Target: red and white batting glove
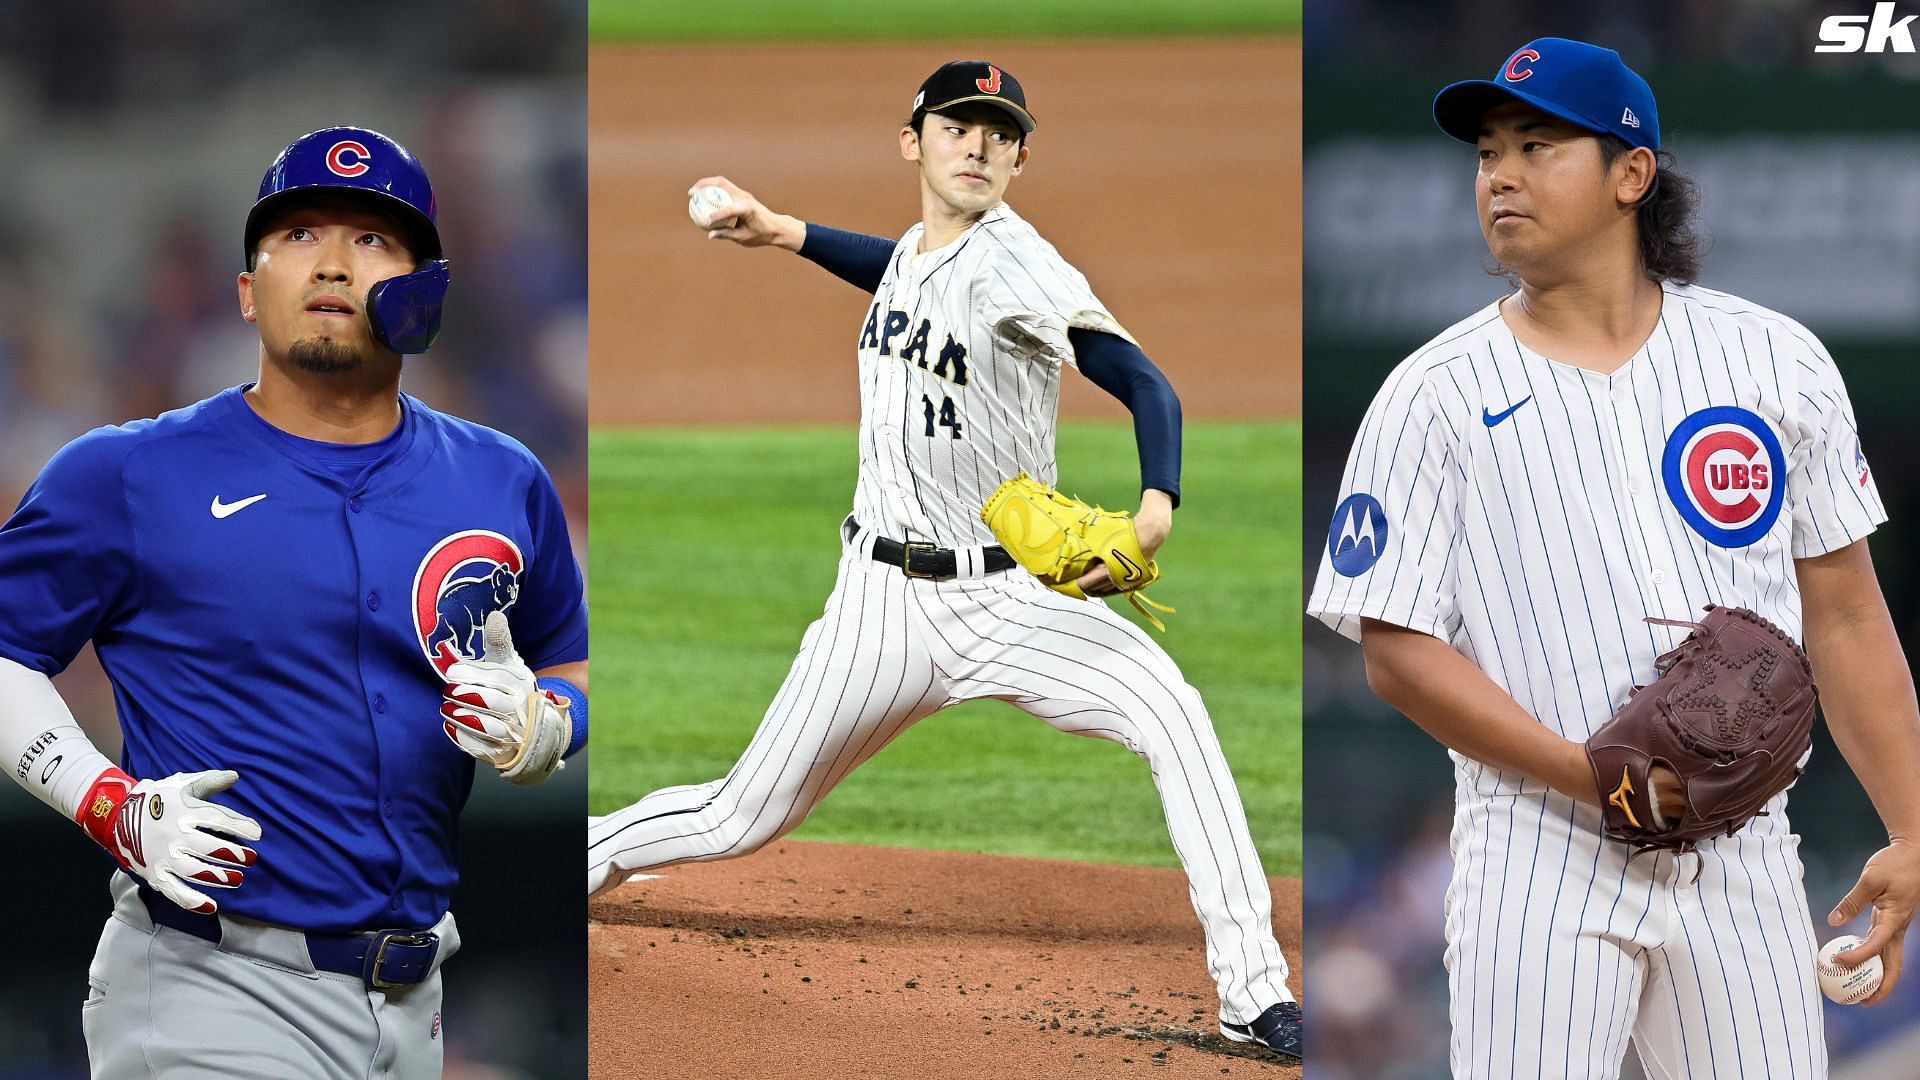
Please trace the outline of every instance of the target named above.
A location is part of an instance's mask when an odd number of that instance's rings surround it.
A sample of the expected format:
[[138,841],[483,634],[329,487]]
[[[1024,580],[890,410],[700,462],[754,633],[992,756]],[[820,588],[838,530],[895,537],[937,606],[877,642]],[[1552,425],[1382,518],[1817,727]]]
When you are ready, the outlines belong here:
[[497,611],[489,614],[483,628],[484,652],[481,660],[462,660],[449,667],[441,710],[447,735],[463,751],[496,767],[504,778],[519,785],[534,785],[564,766],[563,756],[574,732],[568,700],[538,686],[536,677],[515,651],[505,615]]
[[256,821],[202,797],[231,788],[239,774],[225,770],[175,774],[162,779],[135,781],[120,769],[110,767],[95,780],[80,805],[76,821],[125,868],[180,908],[203,914],[216,913],[218,904],[195,886],[232,889],[242,885],[245,868],[257,862],[257,852],[227,837],[257,843],[262,833]]

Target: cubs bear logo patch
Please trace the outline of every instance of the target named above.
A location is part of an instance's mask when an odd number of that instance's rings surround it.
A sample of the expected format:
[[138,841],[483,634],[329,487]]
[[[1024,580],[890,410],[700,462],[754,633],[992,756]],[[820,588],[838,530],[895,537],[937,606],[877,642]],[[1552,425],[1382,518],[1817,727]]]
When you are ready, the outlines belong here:
[[429,551],[418,566],[412,591],[412,615],[415,634],[426,657],[442,675],[458,660],[479,658],[483,654],[482,629],[488,613],[509,610],[517,599],[524,565],[521,551],[510,538],[488,530],[470,530],[446,536]]

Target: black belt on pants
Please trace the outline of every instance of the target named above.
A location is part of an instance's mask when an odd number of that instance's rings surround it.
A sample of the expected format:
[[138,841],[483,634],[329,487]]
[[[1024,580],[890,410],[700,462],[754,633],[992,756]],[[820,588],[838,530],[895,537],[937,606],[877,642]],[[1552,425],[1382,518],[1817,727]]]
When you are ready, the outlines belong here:
[[[902,542],[884,537],[876,537],[872,549],[873,560],[900,568],[906,577],[934,579],[952,579],[958,575],[958,559],[954,550],[917,542]],[[1018,564],[1001,546],[982,548],[984,572],[993,573],[1011,570]],[[844,523],[845,533],[850,541],[862,528],[850,515]]]
[[[318,970],[358,977],[369,990],[421,984],[430,976],[440,943],[438,936],[430,930],[385,929],[351,934],[304,933],[310,959]],[[153,922],[218,944],[222,935],[219,917],[186,911],[141,883],[137,891]]]

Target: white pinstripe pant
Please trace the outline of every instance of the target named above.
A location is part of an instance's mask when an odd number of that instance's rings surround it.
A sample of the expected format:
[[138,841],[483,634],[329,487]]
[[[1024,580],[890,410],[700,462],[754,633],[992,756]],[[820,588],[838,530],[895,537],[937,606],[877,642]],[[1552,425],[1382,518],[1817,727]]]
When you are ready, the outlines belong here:
[[589,891],[619,883],[629,874],[685,862],[742,856],[791,831],[840,780],[912,724],[948,705],[976,698],[1004,699],[1065,732],[1116,741],[1148,761],[1206,938],[1209,969],[1218,986],[1224,1020],[1243,1024],[1290,995],[1285,985],[1287,966],[1273,934],[1270,896],[1239,797],[1203,704],[1160,646],[1104,605],[1055,594],[1020,570],[942,582],[911,579],[849,545],[823,615],[809,628],[791,670],[745,752],[727,776],[711,783],[658,790],[614,814],[589,822]]
[[1447,951],[1452,1020],[1451,1065],[1455,1077],[1617,1078],[1630,1039],[1648,1075],[1656,1080],[1696,1077],[1820,1078],[1828,1074],[1819,995],[1814,974],[1815,942],[1804,893],[1797,841],[1776,804],[1773,816],[1757,818],[1734,837],[1702,843],[1697,856],[1648,853],[1629,860],[1627,847],[1600,837],[1600,811],[1557,795],[1484,795],[1465,791],[1453,831],[1454,874],[1447,901]]

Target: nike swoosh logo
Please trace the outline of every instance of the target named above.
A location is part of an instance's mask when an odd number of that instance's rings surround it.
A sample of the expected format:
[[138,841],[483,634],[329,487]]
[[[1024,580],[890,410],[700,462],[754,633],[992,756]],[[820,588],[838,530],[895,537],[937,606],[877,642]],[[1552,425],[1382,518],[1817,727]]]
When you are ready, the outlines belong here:
[[231,503],[223,503],[218,495],[213,498],[210,509],[213,517],[217,519],[224,519],[266,498],[267,494],[263,493]]
[[1483,422],[1487,428],[1491,428],[1502,422],[1532,399],[1530,395],[1499,413],[1493,413],[1483,408]]

